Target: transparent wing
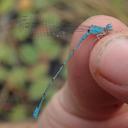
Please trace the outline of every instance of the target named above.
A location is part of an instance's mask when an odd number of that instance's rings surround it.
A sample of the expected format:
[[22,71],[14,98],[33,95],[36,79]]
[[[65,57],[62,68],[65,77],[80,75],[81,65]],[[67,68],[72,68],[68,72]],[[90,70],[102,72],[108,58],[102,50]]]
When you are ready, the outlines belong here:
[[84,32],[84,31],[89,29],[91,27],[89,26],[81,25],[81,26],[77,28],[76,32]]
[[[53,30],[62,31],[69,33],[73,32],[74,30],[81,32],[82,32],[90,28],[90,26],[87,26],[83,25],[79,26],[79,27],[75,25],[70,25],[64,26],[60,27],[62,26],[56,27],[55,28],[53,24],[53,26],[51,25],[45,25],[47,26],[43,26],[45,27],[49,30]],[[76,29],[77,29],[78,30],[76,30]]]

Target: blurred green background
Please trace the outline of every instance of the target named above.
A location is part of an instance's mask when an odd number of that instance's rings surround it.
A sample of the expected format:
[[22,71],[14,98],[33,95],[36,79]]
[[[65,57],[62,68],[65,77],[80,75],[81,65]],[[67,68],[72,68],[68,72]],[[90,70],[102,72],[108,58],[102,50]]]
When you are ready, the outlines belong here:
[[[118,18],[127,24],[128,20],[128,1],[126,0],[67,0],[0,0],[0,121],[3,122],[9,121],[12,122],[32,120],[32,113],[42,94],[48,83],[50,78],[54,75],[56,71],[63,61],[67,53],[69,44],[73,30],[81,23],[89,17],[95,15],[101,14],[110,15]],[[56,91],[62,87],[66,79],[66,68],[61,74],[55,83],[53,88],[49,91],[48,97],[48,101]]]

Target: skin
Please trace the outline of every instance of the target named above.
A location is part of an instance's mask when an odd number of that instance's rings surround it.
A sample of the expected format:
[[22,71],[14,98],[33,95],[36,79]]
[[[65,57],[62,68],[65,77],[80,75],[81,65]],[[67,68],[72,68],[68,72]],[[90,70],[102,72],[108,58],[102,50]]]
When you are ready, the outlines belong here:
[[[80,48],[75,54],[68,64],[68,77],[67,81],[64,86],[52,99],[46,108],[42,113],[39,119],[38,124],[39,128],[128,128],[128,107],[126,103],[128,103],[128,81],[126,76],[128,76],[128,71],[127,66],[128,62],[126,57],[128,57],[128,48],[127,44],[128,40],[128,30],[127,26],[120,21],[112,17],[102,15],[98,16],[95,16],[88,19],[80,25],[85,25],[89,26],[93,24],[101,26],[104,26],[110,22],[113,26],[113,31],[103,38],[99,40],[95,43],[87,41],[94,39],[96,37],[91,36],[86,40],[83,43]],[[75,46],[84,32],[75,31],[72,38],[70,45],[70,50],[75,47]]]

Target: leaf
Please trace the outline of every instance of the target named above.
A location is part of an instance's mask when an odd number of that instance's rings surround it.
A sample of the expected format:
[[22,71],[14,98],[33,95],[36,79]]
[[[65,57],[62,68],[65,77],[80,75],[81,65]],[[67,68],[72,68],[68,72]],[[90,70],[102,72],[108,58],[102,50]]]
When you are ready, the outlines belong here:
[[19,67],[15,68],[9,73],[7,81],[8,81],[10,87],[17,88],[22,88],[24,84],[24,83],[27,79],[27,72],[25,68],[20,67],[18,68]]
[[0,81],[2,81],[6,80],[7,76],[8,73],[6,69],[2,67],[0,67]]
[[53,27],[54,28],[59,26],[61,22],[60,17],[54,12],[49,11],[44,13],[43,13],[41,17],[42,19],[43,24],[44,22],[44,26],[47,25],[47,27]]
[[1,14],[4,13],[8,13],[6,12],[11,11],[12,7],[13,9],[14,3],[16,1],[12,0],[1,0],[0,3],[0,12]]
[[33,83],[29,91],[29,98],[32,100],[39,100],[37,99],[41,98],[42,95],[49,82],[49,79],[44,77],[44,78],[38,80]]
[[16,25],[16,26],[12,31],[13,34],[16,39],[22,40],[26,39],[30,32],[30,28],[28,27],[24,28],[26,27],[22,25],[20,26],[21,25]]
[[29,64],[35,64],[37,62],[38,56],[37,51],[35,47],[27,44],[26,44],[20,47],[20,58],[24,63]]
[[50,1],[48,0],[35,0],[37,1],[33,0],[34,7],[37,9],[41,9],[44,8],[42,9],[46,8],[50,5]]
[[9,45],[5,43],[0,43],[0,61],[8,64],[15,64],[17,59],[16,56],[16,54],[14,48],[13,48]]
[[24,13],[20,13],[20,15],[18,21],[17,26],[25,29],[25,30],[29,29],[29,31],[31,27],[32,27],[34,19],[34,15],[30,12],[26,12]]
[[47,9],[47,7],[52,5],[59,1],[60,0],[35,0],[37,1],[33,0],[34,6],[35,4],[36,9],[41,9],[39,8]]
[[14,122],[25,121],[27,118],[27,114],[26,107],[22,105],[18,105],[14,107],[12,111],[9,115],[9,119]]
[[47,36],[43,36],[42,38],[40,37],[36,37],[34,41],[34,42],[36,46],[36,48],[39,54],[45,54],[51,58],[53,58],[59,55],[60,51],[60,46],[55,42],[56,41],[51,38]]
[[38,79],[42,79],[42,77],[46,76],[48,71],[48,65],[40,64],[38,64],[34,66],[31,70],[31,75],[30,73],[31,79],[36,80]]
[[26,39],[30,32],[31,32],[32,24],[33,26],[34,15],[30,12],[26,12],[28,11],[24,12],[23,12],[19,14],[19,17],[17,22],[15,26],[12,30],[12,32],[16,39],[22,40]]

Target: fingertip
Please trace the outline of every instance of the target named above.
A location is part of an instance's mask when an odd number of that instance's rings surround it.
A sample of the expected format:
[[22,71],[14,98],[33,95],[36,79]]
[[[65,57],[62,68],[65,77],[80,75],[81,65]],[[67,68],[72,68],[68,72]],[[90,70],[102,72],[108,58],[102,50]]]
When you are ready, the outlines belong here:
[[96,81],[100,86],[101,87],[105,89],[106,91],[120,100],[128,103],[128,78],[127,80],[128,72],[128,67],[127,69],[128,61],[128,32],[124,32],[120,33],[114,34],[100,41],[94,48],[91,53],[90,60],[90,70],[92,75]]
[[[96,44],[100,42],[93,42],[94,36],[90,36],[88,39],[84,40],[79,49],[75,52],[74,56],[73,56],[68,64],[68,77],[70,82],[71,80],[71,83],[76,83],[76,79],[78,81],[86,81],[88,83],[94,83],[91,78],[89,66],[89,57],[91,53],[91,51],[95,45]],[[72,37],[71,43],[70,46],[70,50],[72,50],[77,44],[84,33],[86,33],[86,30],[82,32],[76,31],[83,25],[87,26],[96,25],[101,26],[105,26],[110,23],[111,23],[113,28],[112,32],[110,32],[108,36],[112,35],[114,33],[118,33],[122,31],[127,31],[128,29],[126,25],[119,20],[113,17],[104,15],[96,15],[98,16],[93,16],[85,21],[77,28]],[[86,79],[85,77],[86,75]],[[78,85],[78,82],[77,83]]]

